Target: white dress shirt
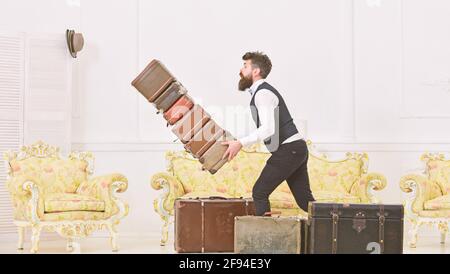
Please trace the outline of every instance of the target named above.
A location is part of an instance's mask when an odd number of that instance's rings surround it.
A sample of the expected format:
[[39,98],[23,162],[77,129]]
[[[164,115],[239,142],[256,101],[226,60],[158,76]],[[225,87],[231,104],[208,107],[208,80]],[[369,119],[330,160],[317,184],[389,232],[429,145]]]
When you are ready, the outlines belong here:
[[[271,91],[267,89],[262,89],[258,91],[255,96],[256,89],[266,80],[261,79],[256,81],[255,81],[249,89],[246,89],[251,93],[252,98],[255,97],[255,104],[257,108],[260,122],[260,127],[258,128],[250,134],[240,139],[239,140],[243,146],[248,146],[253,144],[258,143],[271,136],[275,133],[275,109],[277,108],[279,101],[277,96]],[[298,140],[303,139],[302,133],[297,133],[284,141],[283,144],[291,142]]]

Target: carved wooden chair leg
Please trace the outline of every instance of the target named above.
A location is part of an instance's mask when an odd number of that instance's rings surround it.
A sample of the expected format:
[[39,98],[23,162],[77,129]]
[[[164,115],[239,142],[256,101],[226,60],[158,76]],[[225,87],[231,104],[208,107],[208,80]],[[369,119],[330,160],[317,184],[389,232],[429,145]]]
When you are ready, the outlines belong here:
[[21,226],[18,226],[18,242],[17,249],[19,250],[23,250],[23,246],[25,233],[25,227]]
[[31,243],[32,241],[31,253],[37,253],[37,252],[39,248],[39,244],[41,229],[41,227],[40,227],[36,225],[32,226],[32,232]]

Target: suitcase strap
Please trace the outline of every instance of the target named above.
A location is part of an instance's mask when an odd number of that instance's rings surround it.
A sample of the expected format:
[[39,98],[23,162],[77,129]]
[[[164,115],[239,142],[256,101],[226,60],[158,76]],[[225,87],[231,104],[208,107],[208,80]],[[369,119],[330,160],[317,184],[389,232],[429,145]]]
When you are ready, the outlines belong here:
[[384,252],[384,236],[385,220],[384,205],[380,205],[380,212],[378,213],[379,217],[379,235],[380,253],[383,254]]
[[336,254],[337,253],[337,249],[338,225],[339,217],[337,205],[333,205],[333,211],[331,212],[332,218],[332,254]]
[[202,221],[201,230],[202,237],[201,244],[201,252],[204,253],[205,241],[205,210],[204,201],[201,201],[201,217]]
[[[249,215],[249,201],[247,200],[245,200],[245,214],[248,215]],[[244,197],[240,197],[241,199]]]

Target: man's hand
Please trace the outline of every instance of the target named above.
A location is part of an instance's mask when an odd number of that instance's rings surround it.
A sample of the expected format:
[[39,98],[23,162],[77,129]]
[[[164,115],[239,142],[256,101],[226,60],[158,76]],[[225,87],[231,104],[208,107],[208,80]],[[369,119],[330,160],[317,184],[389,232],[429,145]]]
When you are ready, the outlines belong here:
[[228,161],[231,161],[238,153],[242,147],[242,145],[239,141],[235,140],[237,141],[230,141],[222,142],[222,145],[227,145],[229,146],[222,158],[223,159],[225,159],[228,155]]

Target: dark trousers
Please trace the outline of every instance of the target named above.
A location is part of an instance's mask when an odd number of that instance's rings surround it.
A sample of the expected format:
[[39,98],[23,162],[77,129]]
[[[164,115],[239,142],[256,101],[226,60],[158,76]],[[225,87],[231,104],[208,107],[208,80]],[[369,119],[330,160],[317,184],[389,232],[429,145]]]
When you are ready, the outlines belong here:
[[307,212],[308,210],[308,203],[315,200],[311,192],[307,168],[308,156],[308,149],[304,139],[280,145],[278,149],[271,156],[267,161],[265,166],[262,171],[253,188],[253,195],[256,211],[256,215],[261,216],[265,213],[271,211],[270,207],[269,196],[283,181],[286,181],[296,201],[300,208]]

